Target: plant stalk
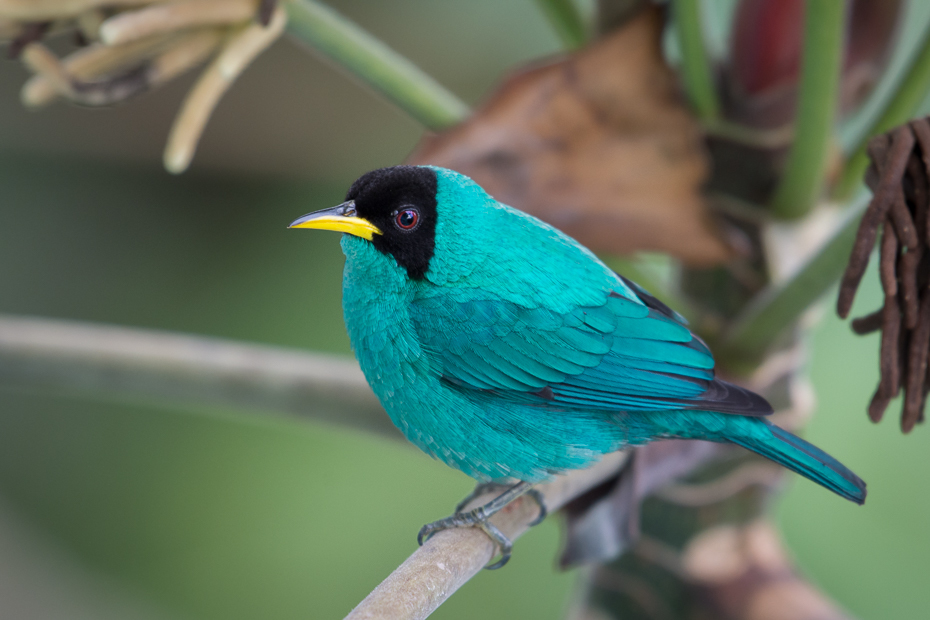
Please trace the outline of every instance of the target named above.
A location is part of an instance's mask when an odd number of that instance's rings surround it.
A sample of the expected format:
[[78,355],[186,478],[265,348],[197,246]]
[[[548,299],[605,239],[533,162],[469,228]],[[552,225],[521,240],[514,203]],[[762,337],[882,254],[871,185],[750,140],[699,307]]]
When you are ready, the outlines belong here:
[[807,214],[819,198],[827,166],[839,91],[844,40],[846,2],[842,0],[819,0],[805,3],[804,46],[796,128],[796,139],[791,149],[785,173],[771,203],[771,210],[775,216],[784,219],[795,219]]
[[864,193],[844,214],[842,222],[830,240],[790,278],[784,282],[772,285],[758,294],[744,310],[724,336],[719,353],[726,358],[728,366],[734,366],[757,363],[785,331],[820,297],[839,279],[848,261],[861,217],[868,205],[870,196]]
[[295,37],[338,65],[390,100],[427,128],[439,131],[459,122],[470,114],[469,106],[412,63],[353,22],[329,7],[314,0],[294,0],[286,4],[289,17],[288,31]]
[[576,49],[582,47],[588,39],[588,31],[584,19],[577,6],[573,0],[536,0],[537,4],[546,17],[564,45],[568,49]]
[[687,93],[697,115],[702,121],[712,123],[718,121],[720,116],[720,107],[712,68],[705,44],[704,39],[700,0],[673,0],[672,5],[675,29],[682,56],[681,71]]

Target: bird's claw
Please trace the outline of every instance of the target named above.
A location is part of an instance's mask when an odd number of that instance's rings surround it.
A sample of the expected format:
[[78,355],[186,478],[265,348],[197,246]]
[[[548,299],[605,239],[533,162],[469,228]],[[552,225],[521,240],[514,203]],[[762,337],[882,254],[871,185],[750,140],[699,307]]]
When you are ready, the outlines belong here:
[[462,513],[467,505],[472,502],[475,498],[495,490],[502,492],[507,490],[507,485],[502,484],[495,482],[483,482],[477,484],[470,494],[459,502],[455,508],[455,513]]
[[538,525],[548,516],[548,510],[542,494],[538,489],[533,488],[526,492],[527,496],[532,497],[537,504],[539,509],[539,515],[528,525],[531,527]]
[[488,521],[489,516],[485,512],[484,507],[481,506],[473,510],[465,512],[457,512],[451,516],[425,525],[420,529],[417,539],[420,547],[434,534],[443,530],[457,528],[478,527],[498,546],[501,557],[498,561],[488,565],[486,569],[492,570],[500,568],[508,562],[511,556],[513,547],[512,541],[507,537],[494,525]]
[[[507,489],[507,486],[496,482],[486,482],[477,484],[473,491],[466,497],[458,503],[454,510],[456,514],[463,512],[465,507],[477,497],[490,492],[495,489]],[[548,511],[542,494],[537,488],[532,488],[524,493],[533,498],[539,509],[539,515],[528,525],[531,527],[540,524],[548,515]]]
[[477,525],[498,545],[500,556],[498,561],[484,567],[488,570],[495,570],[505,566],[511,557],[513,546],[512,541],[507,537],[495,526],[488,521],[484,521]]
[[502,486],[494,483],[479,484],[471,494],[457,505],[455,515],[424,525],[418,533],[418,544],[422,546],[432,535],[439,531],[452,528],[477,527],[486,533],[498,546],[501,558],[496,562],[485,567],[491,570],[504,566],[510,559],[513,546],[512,541],[508,538],[495,526],[488,521],[491,516],[522,494],[526,494],[532,497],[539,507],[539,515],[528,525],[533,526],[545,519],[547,512],[543,496],[538,490],[531,488],[529,484],[521,482],[506,491],[490,502],[469,511],[464,511],[464,507],[476,497],[485,493],[490,489]]

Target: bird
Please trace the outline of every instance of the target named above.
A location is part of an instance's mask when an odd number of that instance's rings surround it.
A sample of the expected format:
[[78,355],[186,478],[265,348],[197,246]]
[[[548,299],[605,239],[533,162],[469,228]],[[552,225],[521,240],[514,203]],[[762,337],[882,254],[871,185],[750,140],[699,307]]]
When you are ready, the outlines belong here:
[[[508,489],[485,506],[425,525],[418,540],[447,527],[480,527],[499,544],[502,566],[510,556],[512,544],[486,518],[552,476],[591,465],[605,454],[663,439],[692,439],[733,443],[764,456],[860,505],[866,498],[866,483],[839,462],[815,446],[767,421],[773,409],[763,397],[715,376],[715,359],[703,340],[690,331],[686,320],[632,281],[614,272],[582,244],[541,220],[497,201],[468,176],[441,167],[400,165],[367,172],[352,184],[342,204],[300,217],[288,227],[344,232],[343,315],[352,348],[367,381],[394,423],[413,445],[482,483],[501,484]],[[537,494],[541,518],[546,508]]]

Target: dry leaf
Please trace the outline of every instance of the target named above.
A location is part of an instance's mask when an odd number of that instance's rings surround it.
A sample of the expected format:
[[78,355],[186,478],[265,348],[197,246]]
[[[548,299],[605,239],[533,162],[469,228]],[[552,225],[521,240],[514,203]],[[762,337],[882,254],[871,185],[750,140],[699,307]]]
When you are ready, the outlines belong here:
[[552,63],[528,69],[509,78],[470,119],[446,132],[427,137],[410,158],[413,163],[441,165],[471,176],[497,199],[535,215],[569,233],[594,250],[615,253],[662,250],[694,265],[712,265],[726,260],[731,254],[716,232],[700,192],[709,168],[700,130],[681,98],[676,77],[663,61],[660,46],[662,18],[658,9],[650,6],[613,34],[584,50]]

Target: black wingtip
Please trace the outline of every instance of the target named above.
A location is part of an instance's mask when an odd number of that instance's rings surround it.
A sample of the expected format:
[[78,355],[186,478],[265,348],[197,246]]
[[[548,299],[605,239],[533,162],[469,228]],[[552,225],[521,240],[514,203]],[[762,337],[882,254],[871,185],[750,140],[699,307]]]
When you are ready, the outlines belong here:
[[707,390],[700,396],[700,407],[720,413],[733,414],[748,416],[766,416],[772,414],[774,410],[770,403],[764,398],[755,392],[719,379],[714,379],[708,386]]
[[687,319],[679,313],[675,311],[658,299],[637,283],[620,274],[615,272],[618,277],[635,293],[646,306],[685,326],[689,325]]

